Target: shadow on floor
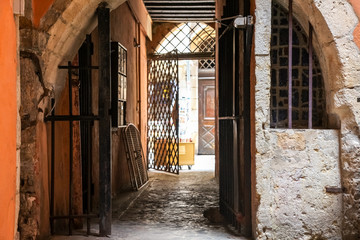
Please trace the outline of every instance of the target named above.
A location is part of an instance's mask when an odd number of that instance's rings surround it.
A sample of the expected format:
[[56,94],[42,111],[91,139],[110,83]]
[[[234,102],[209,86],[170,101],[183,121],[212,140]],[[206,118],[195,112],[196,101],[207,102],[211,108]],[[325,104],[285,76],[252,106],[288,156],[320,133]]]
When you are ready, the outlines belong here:
[[[202,215],[205,209],[218,207],[218,183],[214,176],[214,160],[213,156],[197,156],[195,160],[195,165],[192,170],[183,170],[177,175],[155,171],[149,171],[149,181],[147,185],[138,192],[133,192],[122,195],[113,200],[113,216],[112,235],[108,239],[151,240],[200,239],[198,240],[225,239],[247,239],[242,237],[235,235],[226,224],[213,224],[206,218]],[[74,240],[81,239],[105,239],[97,237],[71,236],[73,237],[53,237],[52,239],[57,240],[70,239]],[[96,228],[92,232],[98,232]]]

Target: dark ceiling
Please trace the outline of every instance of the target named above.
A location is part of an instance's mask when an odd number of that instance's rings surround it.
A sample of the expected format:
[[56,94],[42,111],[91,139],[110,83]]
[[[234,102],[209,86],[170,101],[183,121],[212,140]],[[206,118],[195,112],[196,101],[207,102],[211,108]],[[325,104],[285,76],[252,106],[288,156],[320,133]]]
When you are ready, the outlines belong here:
[[143,0],[148,11],[154,22],[187,22],[191,21],[198,22],[210,22],[214,21],[215,15],[215,0]]

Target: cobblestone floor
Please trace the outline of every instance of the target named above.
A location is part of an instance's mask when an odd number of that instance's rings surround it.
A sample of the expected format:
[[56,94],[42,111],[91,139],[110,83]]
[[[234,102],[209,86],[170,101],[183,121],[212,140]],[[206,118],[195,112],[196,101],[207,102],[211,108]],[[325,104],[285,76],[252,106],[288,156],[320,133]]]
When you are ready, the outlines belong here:
[[[227,226],[211,224],[207,219],[203,217],[203,211],[211,207],[217,207],[218,201],[218,185],[215,179],[213,171],[193,171],[181,171],[180,175],[175,175],[151,171],[149,172],[150,180],[148,184],[126,210],[125,210],[114,201],[114,207],[112,233],[111,237],[106,239],[152,240],[200,239],[198,240],[225,239],[245,239],[234,234]],[[73,236],[75,237],[53,237],[53,240],[57,240],[70,239],[74,240],[83,239],[103,239],[105,238]]]

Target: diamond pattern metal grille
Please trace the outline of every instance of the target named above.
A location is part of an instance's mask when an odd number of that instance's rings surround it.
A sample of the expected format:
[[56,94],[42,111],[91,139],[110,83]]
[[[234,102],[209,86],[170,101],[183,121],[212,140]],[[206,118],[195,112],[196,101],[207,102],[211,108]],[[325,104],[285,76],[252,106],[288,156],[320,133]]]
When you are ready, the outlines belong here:
[[178,61],[173,59],[159,60],[161,59],[154,59],[149,61],[148,92],[148,154],[149,168],[165,171],[178,174],[179,172],[179,152],[178,117]]
[[[200,48],[202,52],[214,52],[215,50],[215,39],[213,38],[208,38],[200,44]],[[215,67],[215,58],[211,58],[213,59],[205,59],[199,60],[199,69],[214,69]]]
[[[179,53],[189,53],[210,52],[214,52],[215,40],[215,29],[208,25],[204,23],[194,22],[189,22],[180,24],[176,27],[163,39],[155,50],[155,54],[164,54],[175,50]],[[206,43],[205,45],[202,43]]]

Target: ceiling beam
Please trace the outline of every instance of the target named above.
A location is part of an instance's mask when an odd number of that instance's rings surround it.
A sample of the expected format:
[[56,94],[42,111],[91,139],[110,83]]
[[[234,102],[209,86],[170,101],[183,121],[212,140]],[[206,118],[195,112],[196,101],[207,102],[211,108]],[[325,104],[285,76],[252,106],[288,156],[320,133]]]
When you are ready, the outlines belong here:
[[215,9],[215,6],[209,6],[193,5],[195,6],[185,5],[180,6],[170,5],[166,6],[164,5],[160,6],[146,5],[146,8],[149,9],[157,8],[160,9],[192,9],[190,8],[198,9],[202,9],[200,8],[207,9]]
[[216,10],[150,10],[148,11],[150,14],[163,13],[171,13],[175,14],[180,13],[197,13],[201,14],[206,13],[204,14],[209,13],[213,13],[214,15],[215,11]]
[[204,14],[200,12],[201,13],[195,14],[191,14],[187,13],[183,14],[163,13],[161,14],[153,14],[151,15],[153,19],[160,18],[179,17],[185,17],[183,18],[191,17],[189,18],[193,17],[205,19],[206,18],[213,18],[213,14]]
[[144,0],[144,3],[147,4],[165,4],[163,3],[170,4],[181,4],[196,3],[200,3],[215,4],[215,1],[213,0],[175,0],[171,1],[165,0],[166,1],[156,0]]
[[213,18],[152,18],[153,22],[171,22],[175,23],[192,22],[202,22],[206,23],[213,22],[216,20]]
[[154,22],[213,22],[215,18],[215,0],[143,0],[148,11],[151,17]]

